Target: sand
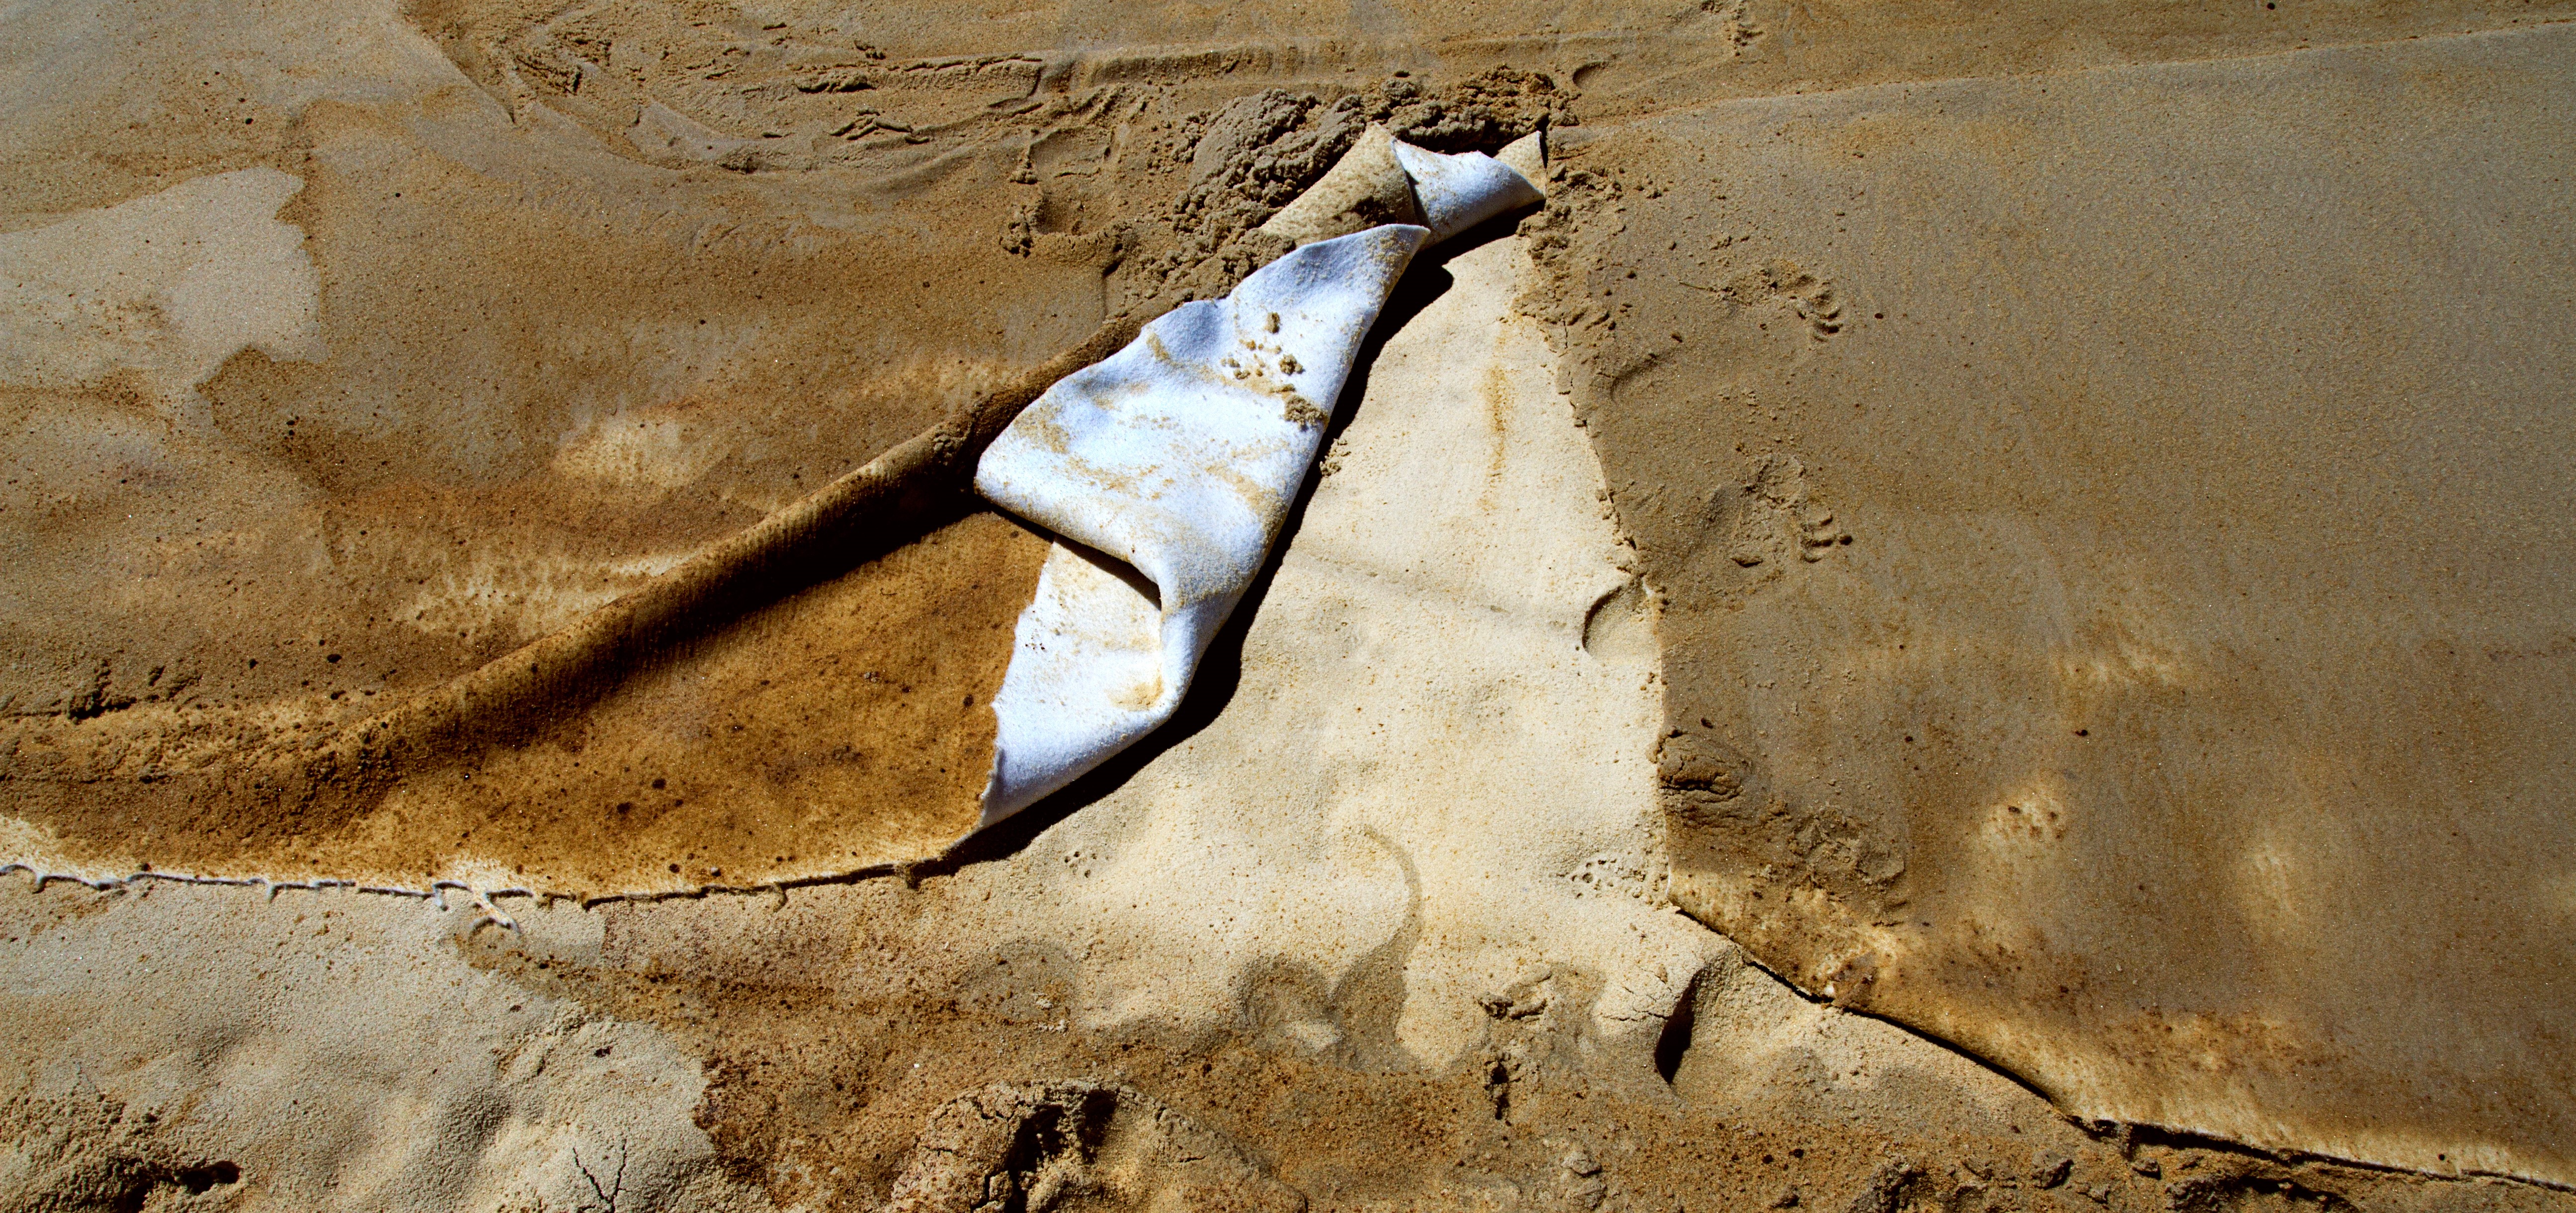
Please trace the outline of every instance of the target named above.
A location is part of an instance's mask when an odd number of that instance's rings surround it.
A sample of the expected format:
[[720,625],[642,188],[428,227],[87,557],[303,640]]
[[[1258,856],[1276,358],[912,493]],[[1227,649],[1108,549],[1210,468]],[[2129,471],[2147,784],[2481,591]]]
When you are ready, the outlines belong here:
[[2566,801],[2576,569],[2566,562],[2569,351],[2568,142],[2525,116],[2566,112],[2573,40],[2554,28],[2238,62],[2090,71],[2026,82],[1960,82],[1726,105],[1624,129],[1574,157],[1599,208],[1562,261],[1591,308],[1564,333],[1586,353],[1583,400],[1622,519],[1665,603],[1678,900],[1812,991],[1931,1030],[2025,1076],[2075,1113],[2412,1167],[2576,1179],[2566,935]]
[[[885,774],[835,788],[838,839],[788,840],[816,805],[794,775],[701,797],[648,853],[577,855],[623,804],[660,800],[596,772],[570,779],[522,752],[576,705],[519,704],[472,742],[395,748],[357,739],[366,725],[597,611],[1082,339],[1115,307],[1155,307],[1222,290],[1281,245],[1243,237],[1376,122],[1435,147],[1521,136],[1549,109],[1544,80],[1485,76],[1440,95],[1399,79],[1331,101],[1273,90],[1197,110],[1120,85],[1059,80],[1028,104],[989,108],[993,88],[1033,89],[1017,60],[955,64],[894,59],[821,26],[765,48],[752,90],[831,152],[788,167],[703,164],[674,176],[667,158],[585,133],[611,88],[536,75],[487,76],[471,13],[433,14],[424,33],[391,10],[283,15],[253,38],[226,11],[170,9],[109,26],[130,35],[26,48],[32,95],[13,152],[82,178],[122,174],[138,198],[70,218],[38,209],[92,198],[28,197],[10,257],[30,267],[11,322],[30,358],[4,392],[22,431],[9,503],[14,601],[0,727],[10,738],[18,859],[94,881],[153,866],[210,877],[342,878],[420,890],[442,881],[590,896],[806,879],[931,858],[967,828],[907,770],[932,751],[924,779],[960,779],[994,687],[972,650],[1014,598],[1007,561],[989,568],[997,594],[958,612],[895,610],[884,655],[958,652],[924,695],[967,708],[959,719],[913,713],[806,735],[770,765]],[[221,142],[96,166],[71,98],[113,71],[149,111],[202,102],[225,70],[237,83]],[[186,280],[194,256],[229,273],[239,332],[206,330],[146,283]],[[617,654],[581,698],[616,694],[729,624],[722,613],[645,651]],[[524,812],[460,791],[486,765],[548,806],[533,831],[482,826]],[[111,231],[147,250],[154,223],[197,250],[94,263],[66,252]],[[947,134],[832,135],[816,105]],[[825,550],[801,577],[825,582],[880,554],[883,542]],[[851,98],[880,91],[973,115],[941,125]],[[219,62],[176,58],[151,32],[202,27]],[[64,306],[47,301],[86,275],[124,284]],[[666,63],[671,14],[638,9]],[[727,818],[751,805],[791,805],[758,821]],[[490,36],[527,39],[510,18]]]
[[[2106,1210],[2565,1208],[2570,1140],[2564,1013],[2564,471],[2566,5],[1752,3],[1707,5],[792,7],[37,4],[0,18],[0,654],[0,1051],[0,1205],[15,1208],[1052,1208]],[[315,769],[315,743],[582,619],[1136,308],[1217,294],[1280,246],[1254,230],[1376,124],[1437,151],[1495,150],[1544,122],[1559,162],[1548,211],[1477,232],[1399,287],[1304,505],[1171,726],[965,851],[1011,622],[1032,592],[1045,538],[963,509],[890,551],[853,544],[778,597],[618,663],[599,685],[498,735],[383,766]],[[189,884],[192,875],[416,890]]]
[[[498,1191],[581,1194],[581,1158],[637,1154],[638,1191],[676,1207],[861,1200],[924,1168],[909,1146],[953,1093],[998,1081],[1129,1083],[1181,1099],[1165,1111],[1260,1163],[1235,1186],[1309,1193],[1397,1185],[1426,1200],[1508,1204],[1538,1176],[1580,1194],[1597,1176],[1565,1158],[1616,1149],[1623,1125],[1530,1110],[1599,1095],[1668,1118],[1682,1106],[1662,1075],[1723,1105],[1779,1099],[1746,1073],[1816,1054],[1980,1108],[1979,1118],[2083,1143],[2007,1082],[1885,1028],[1856,1040],[1746,966],[1735,948],[1662,904],[1651,747],[1659,716],[1651,617],[1622,603],[1630,579],[1592,461],[1537,325],[1510,319],[1521,245],[1508,237],[1429,267],[1395,303],[1412,317],[1370,360],[1366,388],[1249,624],[1210,658],[1223,699],[1160,736],[1118,785],[1003,858],[924,880],[908,895],[894,882],[597,908],[504,897],[505,929],[471,906],[360,894],[143,885],[125,894],[17,891],[33,921],[17,953],[31,1015],[18,1038],[30,1056],[95,1059],[70,1071],[30,1071],[30,1119],[46,1124],[76,1097],[170,1117],[166,1165],[120,1162],[141,1147],[111,1144],[38,1173],[55,1191],[119,1165],[141,1191],[232,1161],[244,1201],[455,1206]],[[348,1033],[334,1072],[430,1074],[396,1083],[423,1111],[394,1124],[316,1092],[347,1124],[338,1149],[281,1151],[268,1142],[297,1125],[262,1099],[236,1116],[192,1110],[200,1093],[244,1085],[227,1064],[287,1085],[314,1032]],[[1250,1107],[1197,1062],[1384,1076],[1450,1115],[1402,1156],[1373,1158],[1379,1135],[1330,1111]],[[608,1047],[695,1118],[634,1108],[630,1128],[583,1120],[544,1134],[517,1123],[554,1117],[507,1058]],[[223,955],[292,957],[368,992],[366,1017],[281,1015],[295,994],[286,960],[257,960],[254,1001],[185,996],[121,1010],[110,992],[159,971],[186,985],[225,983]],[[408,1005],[404,980],[440,989],[423,1000],[470,1043],[462,1076],[432,1056],[445,1038],[367,1025]],[[1750,1001],[1760,1028],[1710,1055],[1668,1028],[1677,1007],[1706,1002],[1710,1021]],[[623,1099],[613,1077],[578,1069],[550,1080],[591,1099]],[[211,1016],[174,1075],[168,1015]],[[704,1177],[710,1140],[741,1179],[763,1181],[749,1192]],[[1672,1185],[1671,1160],[1650,1158],[1632,1184]],[[1425,1145],[1466,1150],[1472,1170],[1423,1160]],[[1320,1114],[1330,1148],[1286,1148]],[[1164,1059],[1144,1072],[1125,1055],[1142,1047]]]

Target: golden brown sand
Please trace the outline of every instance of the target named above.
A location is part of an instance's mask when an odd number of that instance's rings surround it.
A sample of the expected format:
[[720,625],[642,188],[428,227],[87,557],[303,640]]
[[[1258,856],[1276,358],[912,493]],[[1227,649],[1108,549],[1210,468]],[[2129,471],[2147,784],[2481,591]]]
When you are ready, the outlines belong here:
[[[990,700],[1011,650],[1011,623],[1033,587],[1044,542],[992,514],[979,514],[627,672],[607,693],[524,735],[394,762],[354,794],[266,795],[253,783],[263,771],[19,781],[18,815],[45,833],[53,870],[165,871],[224,878],[340,879],[418,889],[440,880],[588,896],[729,884],[750,885],[876,868],[938,853],[973,826],[991,750]],[[20,753],[93,745],[120,722],[110,719],[72,728],[21,728]]]
[[[2420,44],[1727,104],[1628,127],[1572,155],[1555,315],[1590,372],[1575,379],[1622,518],[1662,599],[1677,900],[1810,991],[1932,1031],[2022,1075],[2077,1113],[2426,1168],[2573,1176],[2576,1004],[2548,993],[2576,981],[2566,925],[2567,754],[2576,744],[2576,567],[2568,564],[2570,323],[2566,141],[2518,117],[2560,105],[2576,41],[2555,27]],[[2442,115],[2401,138],[2385,126],[2398,113]],[[2427,306],[2474,281],[2477,307]]]
[[[1680,3],[1280,6],[217,5],[31,6],[0,25],[0,855],[41,869],[468,883],[440,900],[309,889],[0,879],[0,1205],[38,1209],[1215,1208],[1949,1211],[2566,1209],[2572,1180],[2567,1025],[2565,424],[2567,4]],[[995,682],[1043,540],[979,514],[896,551],[840,551],[795,591],[638,654],[577,698],[387,766],[296,757],[594,613],[1135,309],[1218,292],[1277,245],[1249,232],[1374,123],[1438,149],[1492,148],[1545,122],[1559,158],[1549,211],[1424,263],[1359,373],[1314,498],[1168,734],[967,853],[925,863],[973,816]],[[512,886],[645,900],[480,899]]]

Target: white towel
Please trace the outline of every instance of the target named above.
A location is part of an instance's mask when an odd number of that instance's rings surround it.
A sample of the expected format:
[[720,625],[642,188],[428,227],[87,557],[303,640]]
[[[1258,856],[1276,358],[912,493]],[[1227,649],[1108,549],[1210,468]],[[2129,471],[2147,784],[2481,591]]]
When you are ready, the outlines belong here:
[[1544,200],[1541,191],[1520,172],[1501,161],[1480,153],[1445,154],[1430,152],[1398,141],[1393,144],[1393,154],[1410,180],[1435,242],[1444,241],[1488,219],[1512,209]]
[[1042,569],[1035,599],[1017,622],[1013,657],[992,706],[998,720],[995,753],[977,830],[1000,821],[1056,791],[1172,718],[1208,645],[1257,575],[1320,446],[1361,343],[1414,254],[1427,244],[1540,195],[1520,173],[1484,155],[1445,156],[1396,145],[1437,228],[1390,224],[1304,245],[1252,274],[1226,299],[1189,303],[1152,322],[1120,352],[1059,382],[1026,409],[982,455],[974,484],[992,502],[1061,537]]
[[[993,706],[999,722],[994,767],[979,828],[1035,803],[1170,718],[1204,650],[1258,572],[1315,455],[1355,355],[1394,284],[1430,233],[1419,227],[1389,225],[1305,246],[1252,274],[1227,299],[1186,304],[1151,323],[1121,352],[1056,384],[1008,427],[981,458],[975,485],[990,501],[1093,552],[1058,544],[1042,570],[1037,597],[1018,622],[1015,653]],[[1140,579],[1103,564],[1102,557],[1125,563]]]

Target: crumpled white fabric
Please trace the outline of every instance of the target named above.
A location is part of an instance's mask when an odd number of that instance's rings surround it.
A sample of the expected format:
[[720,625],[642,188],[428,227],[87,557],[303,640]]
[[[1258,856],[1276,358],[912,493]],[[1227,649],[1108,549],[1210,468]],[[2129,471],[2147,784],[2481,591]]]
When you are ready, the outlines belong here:
[[982,455],[974,484],[987,499],[1060,537],[1043,567],[1035,598],[1017,622],[1015,651],[992,706],[997,722],[995,753],[977,830],[1002,820],[1058,790],[1172,718],[1209,644],[1255,578],[1316,455],[1362,341],[1415,253],[1436,239],[1539,195],[1519,173],[1483,155],[1445,156],[1397,145],[1437,227],[1386,225],[1302,246],[1249,276],[1226,299],[1189,303],[1145,326],[1134,342],[1098,364],[1065,378],[1029,406]]
[[1480,153],[1443,154],[1427,151],[1396,140],[1392,151],[1411,182],[1435,242],[1446,240],[1490,218],[1514,208],[1543,201],[1543,195],[1522,173],[1498,160]]

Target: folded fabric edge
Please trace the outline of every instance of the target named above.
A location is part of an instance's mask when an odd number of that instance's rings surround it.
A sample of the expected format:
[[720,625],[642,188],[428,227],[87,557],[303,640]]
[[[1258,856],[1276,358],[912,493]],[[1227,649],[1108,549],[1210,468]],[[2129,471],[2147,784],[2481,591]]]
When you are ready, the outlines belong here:
[[[1097,620],[1088,628],[1063,620],[1044,638],[1045,616],[1062,590],[1054,579],[1070,566],[1059,559],[1074,546],[1149,583],[1153,579],[1105,542],[1107,535],[1065,531],[1070,518],[1055,515],[1010,476],[995,470],[1026,458],[1022,445],[1067,455],[1067,435],[1033,436],[1051,425],[1044,397],[1013,424],[1023,435],[997,440],[977,474],[978,491],[1028,524],[1060,537],[1014,635],[1014,655],[992,707],[996,717],[994,752],[974,833],[1007,819],[1075,781],[1168,721],[1186,695],[1200,661],[1279,538],[1274,520],[1231,584],[1182,599],[1157,584],[1161,618],[1155,639],[1161,673],[1150,707],[1122,715],[1087,704],[1101,735],[1072,746],[1040,723],[1014,720],[1046,697],[1046,690],[1022,680],[1044,680],[1051,672],[1031,661],[1058,661],[1044,640],[1053,639],[1072,649],[1103,646]],[[1348,310],[1332,368],[1310,367],[1331,377],[1329,410],[1296,428],[1313,433],[1307,448],[1280,484],[1270,485],[1283,510],[1312,472],[1323,428],[1338,409],[1354,356],[1413,257],[1429,241],[1429,230],[1413,225],[1387,225],[1303,248],[1259,272],[1213,306],[1223,308],[1234,331],[1276,326],[1279,312],[1266,307],[1298,297],[1310,263],[1364,267],[1375,288],[1337,305]],[[1169,317],[1150,326],[1129,347],[1050,391],[1090,391],[1093,380],[1128,373],[1121,357],[1142,346],[1159,351],[1148,367],[1168,362],[1169,350],[1156,336]],[[1247,297],[1264,301],[1267,327],[1234,306]],[[1303,294],[1346,284],[1339,275],[1313,280]],[[1035,764],[1022,763],[1019,747],[1032,742],[1041,755]],[[1210,380],[1227,381],[1213,361],[1200,370]],[[1319,246],[1349,241],[1340,253]],[[1018,776],[1032,764],[1038,769],[1033,779]]]
[[[996,737],[978,820],[961,842],[1053,795],[1167,723],[1176,713],[1207,650],[1249,584],[1164,614],[1158,641],[1162,680],[1152,706],[1085,753],[1025,781],[1009,779],[1007,697],[995,698]],[[1389,139],[1372,140],[1371,175],[1383,175],[1386,167],[1401,166],[1409,219],[1428,227],[1407,255],[1515,208],[1544,200],[1545,145],[1543,132],[1535,132],[1505,148],[1500,159],[1479,153],[1447,154],[1431,152]],[[1332,234],[1324,216],[1307,216],[1294,226],[1300,247],[1358,233]],[[1403,271],[1397,268],[1361,330],[1374,326],[1386,297]],[[1386,199],[1393,193],[1382,183],[1372,187],[1347,187],[1341,191]],[[1310,453],[1288,490],[1292,494],[1310,473],[1318,451]],[[1274,532],[1264,544],[1260,563],[1265,563],[1278,537]],[[1019,666],[1021,637],[1015,632],[1014,668]],[[1331,414],[1339,414],[1339,392],[1327,405]],[[1040,604],[1035,600],[1023,614],[1024,625]]]
[[[1162,728],[1178,713],[1209,647],[1243,597],[1241,592],[1201,601],[1155,621],[1158,683],[1152,703],[1075,755],[1059,755],[1061,762],[1013,763],[1000,717],[1008,700],[998,695],[993,705],[997,718],[996,736],[977,821],[966,837],[1010,818],[1064,789]],[[1061,561],[1090,559],[1075,547],[1058,541],[1051,550],[1031,611],[1058,588],[1049,583]],[[1015,777],[1024,766],[1035,766],[1034,778]],[[1015,644],[1025,642],[1015,628]]]
[[1396,140],[1390,149],[1412,184],[1415,196],[1436,241],[1445,241],[1503,212],[1545,200],[1539,188],[1511,164],[1477,152],[1452,154],[1434,153]]

